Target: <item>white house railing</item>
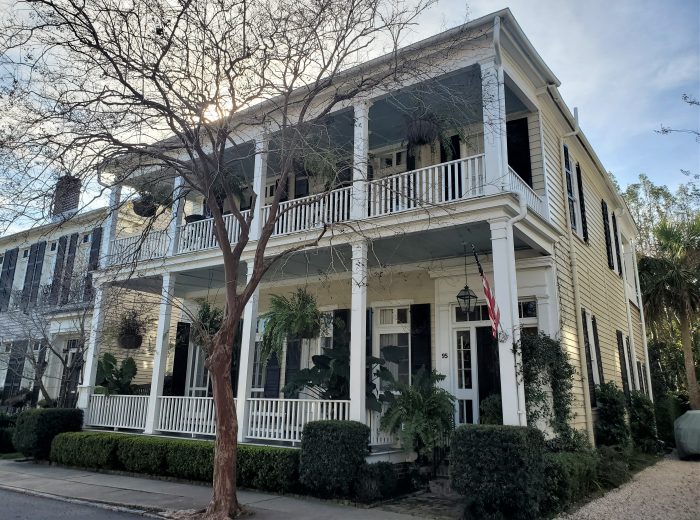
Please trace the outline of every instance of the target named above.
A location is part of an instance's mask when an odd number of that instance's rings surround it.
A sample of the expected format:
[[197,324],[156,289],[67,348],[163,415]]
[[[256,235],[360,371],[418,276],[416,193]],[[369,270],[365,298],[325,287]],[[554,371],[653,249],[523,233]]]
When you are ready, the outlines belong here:
[[508,170],[508,178],[510,190],[520,194],[520,196],[524,197],[528,208],[532,210],[545,219],[547,219],[547,210],[545,200],[534,191],[509,165]]
[[149,396],[133,395],[106,395],[92,394],[90,398],[84,421],[87,426],[132,429],[144,429],[146,425],[146,416]]
[[[218,243],[214,231],[214,219],[210,218],[182,225],[178,229],[178,238],[177,253],[185,253],[218,247]],[[233,214],[228,214],[223,217],[229,241],[233,244],[238,241],[240,234],[240,224]],[[249,213],[249,211],[243,211],[242,214],[245,219]]]
[[396,213],[417,208],[430,206],[483,195],[484,190],[483,154],[426,167],[374,180],[368,183],[368,213],[370,217]]
[[384,431],[380,427],[381,418],[382,414],[375,411],[367,410],[367,420],[366,424],[370,427],[370,445],[375,446],[382,446],[395,445],[398,443],[398,439],[396,435]]
[[197,435],[216,435],[214,402],[212,397],[182,397],[160,396],[158,400],[158,417],[156,430],[163,432],[183,433]]
[[112,240],[111,254],[108,260],[110,265],[119,265],[165,257],[170,239],[166,230],[149,231],[145,236],[140,234]]
[[246,436],[250,439],[274,441],[300,442],[304,426],[307,422],[319,420],[349,420],[349,414],[350,400],[344,400],[276,399],[260,398],[250,398],[248,401],[249,407],[247,431]]

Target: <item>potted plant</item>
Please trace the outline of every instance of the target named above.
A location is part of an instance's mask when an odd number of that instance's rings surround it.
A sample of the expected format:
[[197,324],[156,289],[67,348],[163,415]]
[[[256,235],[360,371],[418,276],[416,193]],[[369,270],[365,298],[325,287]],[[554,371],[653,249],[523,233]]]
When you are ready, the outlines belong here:
[[430,113],[419,116],[415,116],[407,119],[406,139],[410,148],[433,143],[440,136],[441,130],[441,126],[436,115]]
[[132,201],[132,205],[134,213],[139,216],[145,218],[150,218],[155,216],[158,206],[168,206],[172,204],[172,194],[165,188],[158,186],[143,186],[138,190],[139,197]]
[[126,349],[137,349],[141,347],[146,326],[146,322],[141,318],[136,310],[129,310],[121,315],[117,328],[117,342],[120,347]]
[[96,378],[96,386],[95,393],[109,395],[113,394],[128,395],[132,395],[132,381],[137,372],[137,367],[133,358],[129,357],[123,359],[120,366],[117,365],[117,360],[115,356],[109,353],[106,353],[98,360]]

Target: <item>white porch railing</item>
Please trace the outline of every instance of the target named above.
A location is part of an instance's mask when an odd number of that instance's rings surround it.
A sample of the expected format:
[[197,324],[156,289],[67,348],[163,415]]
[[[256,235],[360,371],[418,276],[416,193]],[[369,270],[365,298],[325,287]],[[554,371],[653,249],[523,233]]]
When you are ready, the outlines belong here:
[[134,395],[103,395],[93,394],[90,397],[85,419],[85,424],[89,426],[134,429],[144,429],[146,425],[146,419],[148,400],[148,396]]
[[520,194],[520,196],[524,197],[528,208],[532,210],[545,219],[547,219],[547,213],[546,204],[543,198],[538,195],[509,165],[508,170],[508,174],[509,186],[511,190]]
[[166,230],[159,230],[157,231],[150,231],[145,237],[142,235],[136,235],[113,240],[112,245],[111,253],[109,260],[109,265],[119,265],[165,257],[169,242],[169,237]]
[[371,411],[367,410],[367,424],[370,429],[370,445],[375,446],[381,446],[394,445],[398,443],[398,439],[396,435],[386,432],[380,428],[381,414],[375,411]]
[[[345,187],[320,195],[313,195],[280,203],[278,216],[273,233],[275,235],[281,235],[314,229],[319,227],[349,220],[352,191],[352,187]],[[263,206],[263,222],[268,221],[271,205]]]
[[[179,226],[177,253],[185,253],[219,247],[214,232],[214,219],[210,218]],[[238,241],[240,234],[240,224],[233,214],[229,214],[223,216],[229,241],[233,243]],[[245,219],[249,213],[249,211],[243,211],[242,214]]]
[[249,417],[246,436],[250,439],[277,441],[300,442],[304,426],[307,422],[319,420],[349,420],[350,400],[323,400],[248,398],[249,408]]
[[421,207],[428,207],[437,204],[475,197],[484,194],[483,154],[439,164],[390,176],[372,181],[368,184],[368,213],[370,217],[396,213]]
[[214,402],[212,397],[182,397],[160,396],[158,400],[158,418],[156,430],[163,432],[183,433],[199,435],[216,435]]

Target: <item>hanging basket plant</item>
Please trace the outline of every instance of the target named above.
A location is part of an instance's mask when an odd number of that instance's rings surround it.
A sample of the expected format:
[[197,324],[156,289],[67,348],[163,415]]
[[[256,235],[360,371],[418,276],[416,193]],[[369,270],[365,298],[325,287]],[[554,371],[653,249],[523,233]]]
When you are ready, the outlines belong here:
[[315,298],[304,288],[300,288],[288,298],[280,295],[271,295],[270,310],[261,317],[265,320],[265,328],[262,340],[262,348],[263,356],[266,360],[273,352],[281,355],[285,340],[289,338],[311,339],[319,336],[322,325],[323,315],[318,309]]
[[133,210],[136,215],[145,218],[150,218],[155,216],[157,210],[157,206],[155,202],[155,198],[149,194],[142,194],[140,197],[132,202]]
[[121,315],[117,329],[117,342],[120,348],[132,350],[140,348],[143,342],[143,337],[146,327],[146,322],[140,318],[137,310],[130,310]]
[[433,143],[440,136],[441,128],[438,119],[434,114],[429,113],[424,115],[411,118],[407,120],[406,139],[410,147],[419,146]]
[[213,305],[207,299],[199,299],[197,302],[199,306],[198,312],[193,321],[192,326],[192,338],[195,344],[208,350],[211,345],[213,336],[221,327],[224,313],[222,309]]

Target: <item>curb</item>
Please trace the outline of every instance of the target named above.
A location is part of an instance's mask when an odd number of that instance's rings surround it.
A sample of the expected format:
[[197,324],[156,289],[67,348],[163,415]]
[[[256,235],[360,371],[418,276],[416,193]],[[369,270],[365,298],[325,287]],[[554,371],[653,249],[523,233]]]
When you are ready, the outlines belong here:
[[165,517],[157,513],[158,509],[154,509],[150,510],[137,507],[105,502],[87,500],[61,496],[12,486],[4,484],[0,484],[0,489],[20,493],[31,496],[35,496],[72,504],[88,506],[111,511],[125,513],[149,518],[153,518],[162,520]]

